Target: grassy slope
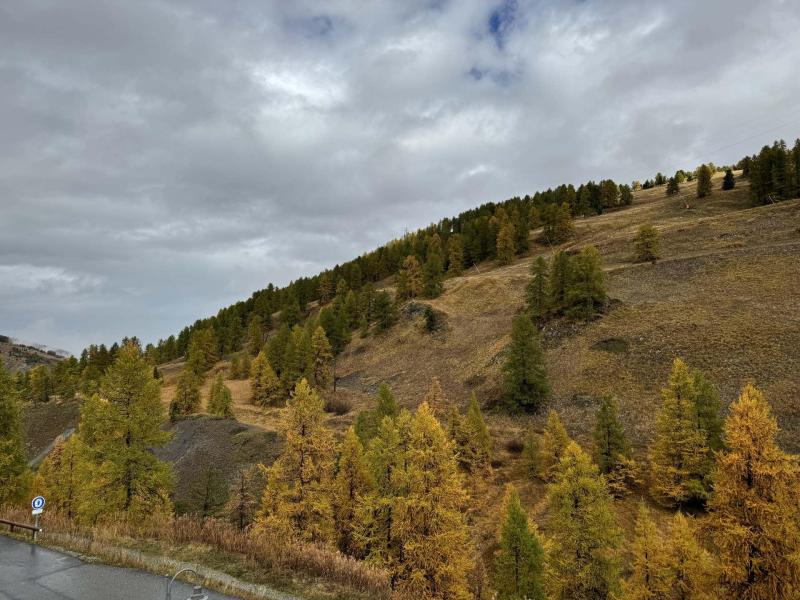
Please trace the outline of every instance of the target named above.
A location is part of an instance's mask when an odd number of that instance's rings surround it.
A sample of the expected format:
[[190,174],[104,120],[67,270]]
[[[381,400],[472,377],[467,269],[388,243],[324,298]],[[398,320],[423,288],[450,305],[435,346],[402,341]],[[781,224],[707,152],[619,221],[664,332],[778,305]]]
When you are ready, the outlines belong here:
[[[721,177],[717,176],[710,199],[695,200],[694,183],[683,184],[680,195],[666,198],[664,187],[637,192],[632,207],[576,221],[576,237],[561,248],[573,250],[595,243],[603,257],[613,307],[605,316],[589,324],[557,322],[546,325],[543,336],[553,393],[550,405],[559,411],[571,435],[589,448],[597,397],[613,393],[620,401],[621,419],[641,459],[651,434],[661,389],[676,355],[706,372],[718,386],[725,406],[734,400],[743,382],[753,380],[766,391],[781,425],[783,446],[794,451],[800,450],[799,408],[800,380],[800,315],[797,284],[800,280],[800,200],[756,208],[749,207],[747,180],[738,180],[734,191],[720,192]],[[402,405],[412,408],[420,402],[433,376],[438,376],[450,401],[464,407],[472,390],[486,407],[500,398],[502,354],[514,316],[520,311],[531,262],[539,255],[551,256],[556,249],[533,243],[529,254],[506,268],[486,263],[447,283],[442,297],[426,302],[445,314],[446,328],[432,335],[423,332],[421,316],[406,316],[387,333],[354,339],[338,361],[339,394],[351,400],[354,410],[329,422],[340,431],[352,422],[359,410],[370,406],[379,382],[388,382]],[[504,481],[515,480],[533,513],[544,516],[544,487],[519,477],[516,457],[504,448],[531,422],[540,429],[544,417],[507,416],[491,409],[486,416],[497,444],[499,466],[484,499],[488,508],[498,501]],[[248,382],[230,382],[239,420],[273,431],[278,425],[280,409],[261,410],[248,405]],[[654,223],[662,234],[662,258],[655,264],[632,263],[632,241],[639,224]],[[477,528],[488,539],[494,534],[490,507],[477,515]],[[180,364],[163,367],[166,380],[164,402],[169,401]],[[631,524],[633,499],[619,504],[620,519],[627,530]]]

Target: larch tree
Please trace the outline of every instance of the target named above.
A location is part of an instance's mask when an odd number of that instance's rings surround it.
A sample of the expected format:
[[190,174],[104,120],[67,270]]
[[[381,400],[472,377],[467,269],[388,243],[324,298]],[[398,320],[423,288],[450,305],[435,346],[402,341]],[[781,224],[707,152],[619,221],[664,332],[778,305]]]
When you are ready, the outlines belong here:
[[629,457],[630,451],[622,426],[619,421],[616,403],[612,396],[604,396],[601,400],[597,414],[594,432],[594,459],[601,473],[606,476],[619,468],[625,458]]
[[171,421],[175,422],[181,417],[195,413],[199,409],[201,400],[200,393],[200,378],[195,371],[187,367],[182,372],[178,379],[174,395],[169,405],[169,417]]
[[464,248],[463,239],[460,234],[453,234],[448,238],[447,243],[448,261],[447,274],[452,277],[456,277],[461,275],[463,271],[464,255]]
[[619,563],[617,552],[621,537],[621,533],[614,520],[611,498],[604,480],[587,454],[574,442],[569,443],[559,463],[557,480],[549,487],[550,528],[557,533],[549,553],[549,585],[552,598],[559,600],[580,600],[611,599],[619,592]]
[[498,600],[546,600],[544,572],[545,553],[537,532],[521,505],[519,497],[513,486],[509,484],[506,488],[504,502],[505,510],[500,532],[499,548],[495,557],[493,583]]
[[445,415],[449,406],[449,402],[445,395],[438,377],[434,376],[426,392],[424,399],[433,413],[439,415]]
[[651,224],[644,224],[640,226],[634,239],[635,258],[636,262],[654,262],[660,257],[660,235],[657,229]]
[[76,518],[78,502],[85,470],[82,469],[82,453],[78,436],[72,436],[67,440],[60,441],[47,456],[38,469],[36,480],[38,493],[46,497],[48,506],[56,509],[71,519]]
[[540,256],[533,263],[531,267],[531,279],[526,287],[525,296],[526,309],[534,322],[540,322],[548,315],[550,308],[550,295],[549,272],[548,264],[544,258]]
[[258,519],[258,528],[276,534],[280,534],[315,542],[331,542],[334,538],[334,519],[330,493],[333,470],[333,451],[334,447],[332,433],[324,425],[324,403],[317,393],[303,378],[296,386],[293,395],[287,403],[287,410],[283,418],[282,426],[286,439],[283,452],[270,469]]
[[354,533],[358,524],[358,509],[372,489],[372,479],[364,455],[363,447],[352,426],[347,431],[340,447],[337,470],[333,483],[332,495],[335,525],[339,549],[348,554],[358,554],[358,545],[354,538]]
[[255,520],[259,506],[259,501],[264,485],[264,468],[258,465],[252,465],[248,467],[238,467],[234,479],[230,485],[228,495],[228,502],[225,508],[225,512],[229,521],[235,525],[240,531],[249,527]]
[[778,427],[764,396],[757,388],[748,384],[744,388],[738,400],[732,405],[724,426],[724,442],[728,452],[718,453],[714,481],[714,493],[709,503],[711,538],[721,559],[723,597],[753,600],[787,600],[800,596],[800,516],[797,500],[800,495],[800,469],[797,456],[784,453],[776,443]]
[[250,319],[247,330],[247,350],[251,356],[255,356],[262,350],[265,339],[264,334],[264,328],[263,321],[260,315],[254,314]]
[[539,463],[541,470],[541,475],[544,480],[551,481],[555,479],[557,475],[559,465],[564,452],[571,441],[557,412],[551,409],[548,414],[542,437],[539,459]]
[[485,473],[491,468],[492,452],[492,441],[491,436],[480,409],[475,393],[473,392],[465,418],[461,421],[460,434],[457,440],[459,461],[470,473],[477,474]]
[[653,519],[650,511],[644,501],[640,501],[639,507],[635,524],[634,538],[631,544],[631,552],[630,575],[622,584],[622,599],[627,600],[665,600],[668,596],[664,596],[666,575],[666,555],[664,546],[665,542],[664,538]]
[[700,427],[695,401],[696,393],[693,374],[682,360],[676,359],[666,387],[661,391],[662,405],[656,418],[655,435],[650,448],[651,476],[651,489],[654,495],[666,505],[679,506],[692,502],[702,502],[707,499],[710,482],[709,478],[712,462],[706,432]]
[[514,261],[516,254],[516,241],[515,243],[516,233],[514,225],[507,217],[501,222],[496,243],[496,255],[501,265],[506,265],[510,264]]
[[423,292],[423,277],[421,268],[417,259],[414,255],[408,255],[403,263],[398,274],[397,283],[397,294],[400,299],[405,299],[419,297]]
[[521,456],[521,462],[524,475],[528,478],[536,478],[541,477],[541,441],[540,437],[532,427],[528,427],[525,434]]
[[715,590],[718,573],[716,564],[710,553],[701,546],[696,537],[695,528],[690,517],[684,516],[680,511],[673,515],[665,545],[664,566],[664,578],[662,582],[662,597],[683,600],[713,600],[718,597]]
[[333,372],[332,368],[333,358],[331,347],[323,328],[319,325],[315,330],[311,341],[312,349],[313,380],[316,387],[321,390],[326,390],[331,386],[333,379]]
[[451,445],[444,431],[427,404],[423,401],[409,426],[405,477],[407,493],[396,499],[392,527],[398,541],[402,548],[402,560],[396,573],[395,588],[401,596],[425,599],[457,600],[469,598],[468,575],[472,568],[469,532],[463,516],[466,498]]
[[225,418],[233,418],[232,397],[230,389],[225,385],[221,371],[217,376],[211,387],[207,406],[209,414]]
[[570,315],[587,321],[592,319],[597,313],[601,311],[607,299],[604,274],[602,270],[602,262],[600,254],[595,246],[588,246],[582,250],[578,256],[573,260],[572,276],[566,296],[566,300]]
[[504,395],[506,406],[512,410],[522,410],[535,413],[539,411],[550,392],[543,352],[540,346],[538,332],[527,314],[523,313],[514,320],[512,327],[511,340],[505,351],[505,362],[503,368],[505,376],[504,387]]
[[213,328],[209,327],[205,327],[196,330],[192,333],[189,342],[187,353],[186,368],[194,372],[197,376],[201,376],[217,362],[218,358],[218,342]]
[[708,196],[712,193],[711,180],[713,172],[708,165],[702,164],[697,170],[696,176],[697,180],[697,197],[702,198]]
[[20,500],[27,490],[30,480],[25,453],[22,429],[22,419],[19,398],[13,382],[4,369],[0,365],[0,505]]
[[280,403],[284,399],[284,395],[282,387],[270,363],[267,359],[266,355],[262,350],[252,363],[251,370],[252,374],[251,389],[251,402],[256,405],[261,406],[274,406]]
[[171,512],[170,494],[175,483],[171,465],[158,459],[151,450],[163,446],[171,435],[160,428],[165,419],[160,399],[160,383],[152,377],[152,369],[143,357],[137,344],[129,343],[121,347],[113,363],[102,378],[99,395],[85,401],[82,407],[78,437],[91,464],[91,475],[82,487],[78,515],[82,521],[93,522],[100,518],[126,517],[139,521]]

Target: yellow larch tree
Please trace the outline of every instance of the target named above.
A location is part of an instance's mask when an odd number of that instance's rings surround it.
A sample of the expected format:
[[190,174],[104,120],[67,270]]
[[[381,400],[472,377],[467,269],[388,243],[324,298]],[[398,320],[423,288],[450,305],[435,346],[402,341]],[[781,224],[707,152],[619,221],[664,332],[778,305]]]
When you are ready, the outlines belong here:
[[566,448],[571,441],[556,411],[550,410],[548,414],[546,424],[543,432],[539,457],[539,465],[543,479],[547,481],[552,481],[555,477],[562,456]]
[[299,539],[318,542],[332,542],[334,537],[334,522],[331,498],[331,483],[333,472],[333,454],[334,446],[332,434],[324,425],[324,402],[306,380],[302,379],[296,386],[283,417],[282,429],[286,437],[283,453],[269,469],[257,524],[258,530],[281,534],[288,534]]
[[556,533],[549,553],[548,578],[551,597],[556,600],[591,600],[613,598],[619,592],[619,562],[617,551],[621,538],[621,533],[615,522],[612,507],[612,499],[603,478],[589,456],[574,442],[570,442],[562,455],[557,472],[556,481],[550,486],[548,494],[550,513],[549,528]]
[[358,554],[358,545],[354,538],[354,532],[358,523],[358,509],[372,489],[372,478],[367,466],[362,445],[352,426],[347,431],[341,444],[336,475],[334,479],[332,495],[334,511],[335,526],[340,550],[349,554]]
[[402,548],[402,559],[396,581],[397,593],[403,598],[454,600],[469,598],[468,575],[473,568],[470,537],[463,515],[466,498],[451,444],[427,403],[423,402],[410,423],[406,465],[407,494],[397,498],[392,528]]
[[728,451],[717,455],[713,495],[709,503],[711,537],[721,559],[724,598],[750,600],[788,600],[800,597],[800,510],[797,505],[800,494],[800,470],[797,456],[784,453],[776,444],[777,424],[763,393],[748,383],[732,407],[724,425],[724,443]]

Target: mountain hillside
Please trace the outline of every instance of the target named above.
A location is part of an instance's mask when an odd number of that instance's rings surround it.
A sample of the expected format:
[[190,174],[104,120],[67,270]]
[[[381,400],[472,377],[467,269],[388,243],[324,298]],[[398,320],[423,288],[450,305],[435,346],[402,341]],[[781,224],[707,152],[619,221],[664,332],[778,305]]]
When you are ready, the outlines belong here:
[[57,351],[47,350],[40,347],[20,343],[5,335],[0,335],[0,362],[1,366],[10,372],[26,371],[40,364],[51,366],[59,361],[63,359],[63,352]]

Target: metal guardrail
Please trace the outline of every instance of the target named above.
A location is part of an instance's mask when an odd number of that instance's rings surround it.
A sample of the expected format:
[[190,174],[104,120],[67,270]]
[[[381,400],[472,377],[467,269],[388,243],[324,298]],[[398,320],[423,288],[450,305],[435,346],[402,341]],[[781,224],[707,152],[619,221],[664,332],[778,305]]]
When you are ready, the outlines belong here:
[[14,532],[15,528],[17,528],[31,531],[32,537],[35,541],[36,537],[36,534],[41,532],[42,528],[34,525],[30,525],[16,522],[4,519],[0,519],[0,524],[4,524],[9,526],[11,532]]

